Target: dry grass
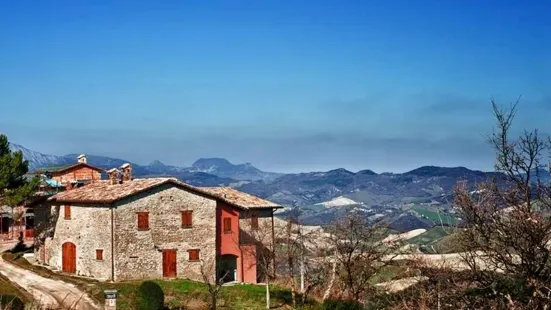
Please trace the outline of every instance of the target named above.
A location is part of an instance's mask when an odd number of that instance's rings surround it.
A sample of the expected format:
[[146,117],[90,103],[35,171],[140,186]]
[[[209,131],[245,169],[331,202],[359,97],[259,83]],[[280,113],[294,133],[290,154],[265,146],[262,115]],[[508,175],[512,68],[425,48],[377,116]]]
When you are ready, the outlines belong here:
[[12,303],[14,298],[19,298],[24,304],[32,300],[32,296],[12,282],[7,278],[0,274],[0,309],[8,308]]

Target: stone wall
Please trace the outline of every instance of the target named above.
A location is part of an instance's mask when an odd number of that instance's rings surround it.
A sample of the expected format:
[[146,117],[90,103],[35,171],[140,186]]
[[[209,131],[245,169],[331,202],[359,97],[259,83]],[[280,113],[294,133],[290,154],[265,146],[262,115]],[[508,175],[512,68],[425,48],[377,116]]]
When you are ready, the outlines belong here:
[[35,221],[34,233],[35,235],[35,240],[34,244],[35,256],[40,263],[46,263],[46,259],[45,254],[50,249],[46,249],[47,245],[51,240],[53,238],[58,218],[59,207],[47,205],[48,204],[42,204],[34,207]]
[[[78,275],[94,277],[99,279],[106,280],[111,278],[111,211],[108,205],[99,206],[95,205],[71,205],[71,219],[65,219],[64,212],[64,205],[56,205],[50,207],[50,216],[56,219],[52,224],[54,228],[44,236],[45,254],[38,253],[38,257],[43,256],[46,264],[62,270],[62,245],[66,242],[72,242],[76,247],[76,274]],[[96,260],[96,250],[103,250],[103,260]],[[40,213],[47,213],[43,211]]]
[[[116,203],[115,216],[115,279],[119,281],[132,279],[163,278],[162,249],[177,249],[177,277],[201,280],[200,268],[201,262],[188,262],[188,249],[200,249],[200,258],[212,262],[216,256],[216,200],[206,198],[179,188],[171,184],[167,184]],[[137,230],[137,212],[149,212],[149,229],[143,231]],[[193,228],[181,228],[181,211],[193,210]]]
[[[240,211],[239,225],[240,231],[240,243],[242,244],[261,243],[268,247],[270,247],[272,243],[272,209],[260,209],[262,210]],[[251,226],[251,218],[254,213],[258,218],[258,229],[253,230]]]

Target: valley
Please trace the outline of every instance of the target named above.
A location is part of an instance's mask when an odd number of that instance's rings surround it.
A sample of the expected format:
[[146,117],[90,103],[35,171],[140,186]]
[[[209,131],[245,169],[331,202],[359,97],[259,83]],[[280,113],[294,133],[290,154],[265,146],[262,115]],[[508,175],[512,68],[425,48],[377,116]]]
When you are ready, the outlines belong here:
[[[195,186],[229,186],[286,206],[276,214],[283,218],[296,214],[307,225],[327,225],[335,219],[354,212],[372,222],[386,221],[394,231],[404,232],[416,229],[429,229],[436,226],[455,226],[461,223],[451,205],[453,186],[460,181],[464,181],[474,190],[477,183],[484,182],[494,178],[499,180],[503,178],[500,174],[472,170],[462,167],[447,167],[425,166],[403,173],[376,173],[368,169],[355,172],[340,168],[324,172],[315,172],[288,174],[262,171],[249,163],[241,164],[234,164],[224,158],[201,158],[188,167],[166,165],[156,160],[147,165],[140,165],[133,163],[135,177],[175,177],[182,181]],[[78,154],[71,154],[60,156],[44,154],[13,143],[12,150],[21,150],[32,169],[64,165],[74,162]],[[128,160],[87,154],[89,164],[103,168],[119,167]]]

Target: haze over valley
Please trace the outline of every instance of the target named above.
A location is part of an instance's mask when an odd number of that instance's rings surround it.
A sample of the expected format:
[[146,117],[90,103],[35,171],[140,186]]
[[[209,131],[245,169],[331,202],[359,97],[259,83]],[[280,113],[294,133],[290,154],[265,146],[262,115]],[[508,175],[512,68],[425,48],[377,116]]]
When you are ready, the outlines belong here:
[[[447,167],[425,166],[403,173],[383,173],[379,174],[367,169],[354,172],[341,168],[326,171],[288,174],[262,171],[250,163],[234,164],[223,158],[199,158],[189,167],[181,167],[166,165],[156,159],[146,166],[133,163],[135,177],[175,177],[186,183],[197,186],[230,186],[240,190],[283,205],[286,208],[277,214],[283,218],[300,210],[300,218],[307,225],[327,225],[337,218],[352,213],[356,213],[371,221],[387,221],[393,229],[402,232],[421,228],[426,229],[438,225],[454,226],[461,221],[456,216],[451,204],[453,186],[460,181],[466,181],[474,191],[476,184],[490,180],[495,177],[500,178],[501,174],[473,170],[463,167]],[[44,154],[13,143],[12,150],[21,150],[33,169],[74,163],[78,154],[70,154],[62,156]],[[128,160],[88,154],[88,163],[106,169],[122,166]],[[543,176],[549,178],[548,173]]]

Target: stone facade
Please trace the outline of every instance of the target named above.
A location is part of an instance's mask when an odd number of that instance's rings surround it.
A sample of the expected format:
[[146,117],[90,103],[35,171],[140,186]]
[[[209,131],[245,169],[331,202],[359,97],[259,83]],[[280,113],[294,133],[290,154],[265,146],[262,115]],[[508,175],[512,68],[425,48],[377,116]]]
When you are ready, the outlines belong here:
[[[200,262],[188,261],[188,249],[200,249],[200,259],[213,260],[216,256],[216,200],[209,199],[170,185],[165,185],[123,200],[118,203],[115,210],[115,280],[121,280],[147,278],[163,278],[163,272],[162,249],[175,249],[177,253],[177,277],[201,280],[200,267]],[[136,212],[149,212],[149,229],[142,231],[138,230]],[[181,211],[192,210],[193,226],[189,228],[181,228]]]
[[[65,204],[38,207],[37,221],[41,223],[37,243],[36,256],[40,262],[62,270],[62,245],[67,242],[74,244],[77,252],[76,267],[76,274],[106,280],[112,278],[111,261],[115,262],[114,275],[116,281],[135,279],[163,278],[163,266],[162,249],[174,249],[177,253],[177,277],[201,280],[200,262],[188,260],[188,249],[200,249],[200,259],[214,261],[216,253],[216,201],[167,184],[117,202],[112,210],[110,205],[70,205],[71,219],[64,219]],[[139,230],[137,226],[137,212],[149,212],[149,230]],[[184,229],[181,224],[181,211],[193,211],[193,227]],[[103,260],[96,260],[96,250],[103,250]],[[113,212],[113,231],[111,220],[111,212]],[[111,254],[111,243],[114,248],[114,255]]]
[[[260,210],[241,211],[239,219],[240,239],[241,244],[261,243],[270,248],[273,242],[272,227],[272,218],[273,212],[269,209],[262,209]],[[252,229],[252,217],[257,216],[258,228],[256,229]]]
[[[68,241],[76,246],[76,274],[105,280],[111,278],[111,211],[109,206],[83,205],[69,205],[71,217],[67,219],[64,214],[65,205],[56,205],[54,206],[43,206],[37,209],[37,219],[42,224],[47,217],[56,219],[47,224],[38,226],[38,238],[42,239],[43,248],[38,248],[36,254],[39,260],[62,271],[62,245]],[[103,260],[96,260],[96,250],[103,250]]]

